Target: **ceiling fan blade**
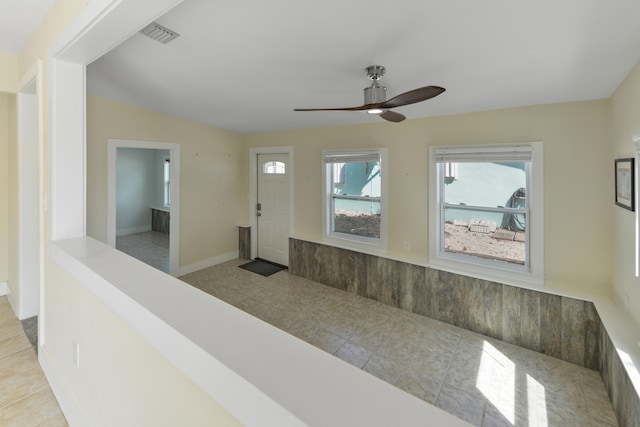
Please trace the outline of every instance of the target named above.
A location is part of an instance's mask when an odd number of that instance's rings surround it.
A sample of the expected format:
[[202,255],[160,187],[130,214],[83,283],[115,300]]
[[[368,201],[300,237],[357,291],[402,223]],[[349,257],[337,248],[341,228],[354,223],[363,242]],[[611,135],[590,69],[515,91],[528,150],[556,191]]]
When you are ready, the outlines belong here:
[[393,108],[416,103],[430,99],[439,95],[446,90],[444,88],[436,86],[427,86],[409,91],[396,96],[384,102],[380,103],[378,108],[387,109]]
[[402,121],[406,119],[405,115],[388,110],[380,114],[379,116],[388,121],[397,123]]
[[378,104],[372,104],[370,105],[366,105],[354,107],[334,108],[311,108],[305,109],[297,108],[293,110],[295,111],[361,111],[370,109],[375,107]]

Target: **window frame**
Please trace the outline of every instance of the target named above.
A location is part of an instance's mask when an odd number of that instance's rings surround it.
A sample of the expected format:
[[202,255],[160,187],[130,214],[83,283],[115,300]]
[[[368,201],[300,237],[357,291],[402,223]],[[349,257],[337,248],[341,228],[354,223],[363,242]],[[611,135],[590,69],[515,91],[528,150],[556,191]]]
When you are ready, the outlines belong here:
[[[429,154],[429,267],[482,279],[521,286],[538,288],[544,285],[544,230],[543,215],[544,211],[543,184],[543,142],[528,142],[485,145],[457,145],[430,147]],[[448,252],[444,251],[444,206],[456,207],[444,203],[445,176],[440,173],[445,162],[438,162],[438,153],[444,151],[460,153],[473,157],[477,153],[478,162],[491,161],[481,158],[482,154],[508,153],[517,151],[530,153],[532,159],[527,162],[527,190],[526,194],[527,224],[525,243],[527,246],[525,266],[504,261],[485,259],[468,255]]]
[[[322,201],[323,223],[322,231],[323,241],[338,246],[342,246],[347,248],[386,253],[387,249],[387,194],[388,160],[388,150],[384,148],[377,148],[373,149],[331,150],[322,150],[322,166],[323,194]],[[332,193],[334,182],[334,175],[329,166],[340,162],[328,162],[328,157],[337,156],[364,156],[378,155],[380,159],[381,194],[379,199],[380,207],[380,238],[375,238],[355,235],[333,231],[334,217],[333,202],[334,198]]]

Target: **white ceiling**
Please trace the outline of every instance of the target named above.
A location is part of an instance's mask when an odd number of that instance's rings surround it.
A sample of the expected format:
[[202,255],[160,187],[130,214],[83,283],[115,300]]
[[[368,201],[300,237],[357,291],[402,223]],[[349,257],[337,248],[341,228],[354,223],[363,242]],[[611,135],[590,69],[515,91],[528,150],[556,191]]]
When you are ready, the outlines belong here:
[[369,84],[363,68],[374,63],[388,68],[382,82],[388,89],[388,98],[423,85],[445,86],[447,92],[428,101],[395,110],[412,118],[512,107],[604,98],[608,98],[640,59],[640,0],[542,0],[534,1],[514,0],[325,0],[321,2],[294,0],[253,0],[235,1],[187,0],[156,21],[182,35],[165,46],[138,33],[88,68],[88,92],[241,133],[249,133],[383,121],[378,117],[359,112],[294,112],[292,108],[362,106],[363,88]]
[[30,36],[38,27],[56,0],[0,0],[0,52],[18,54],[28,40]]

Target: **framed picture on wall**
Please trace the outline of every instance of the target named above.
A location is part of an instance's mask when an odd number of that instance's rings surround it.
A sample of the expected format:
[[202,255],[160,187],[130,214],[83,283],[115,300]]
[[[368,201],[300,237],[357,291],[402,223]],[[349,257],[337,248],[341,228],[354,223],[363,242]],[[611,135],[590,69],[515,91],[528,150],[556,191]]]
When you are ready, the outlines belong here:
[[627,158],[625,159],[615,159],[615,204],[631,211],[635,211],[635,195],[634,158]]

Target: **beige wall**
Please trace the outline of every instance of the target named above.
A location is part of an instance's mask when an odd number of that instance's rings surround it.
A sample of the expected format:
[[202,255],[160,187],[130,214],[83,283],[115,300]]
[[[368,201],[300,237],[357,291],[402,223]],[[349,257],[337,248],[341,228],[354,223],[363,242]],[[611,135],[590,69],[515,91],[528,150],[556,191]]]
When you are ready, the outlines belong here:
[[0,52],[0,92],[4,92],[15,93],[17,90],[18,79],[17,75],[18,71],[18,56],[2,52]]
[[[248,147],[292,145],[295,151],[295,237],[321,240],[321,149],[389,147],[389,255],[401,259],[426,263],[428,258],[428,146],[455,144],[482,144],[533,141],[544,141],[545,257],[546,285],[567,290],[609,295],[610,291],[611,263],[610,259],[611,173],[608,151],[608,100],[540,106],[410,120],[401,124],[383,123],[260,134],[246,136]],[[411,242],[411,253],[403,252],[404,240]],[[246,214],[240,221],[248,221]]]
[[[638,325],[640,325],[640,279],[636,273],[636,265],[640,259],[640,255],[636,246],[636,239],[639,232],[636,219],[637,214],[616,206],[609,200],[609,205],[612,212],[612,274],[615,299],[620,306],[628,308]],[[640,136],[640,64],[629,75],[616,91],[611,100],[611,153],[608,167],[613,175],[613,159],[635,157],[635,149],[633,139],[634,135]],[[613,197],[613,191],[609,192],[611,200]],[[636,177],[636,186],[639,181]]]
[[237,208],[239,196],[238,181],[240,164],[248,159],[242,155],[242,136],[209,126],[135,107],[99,97],[89,96],[87,100],[87,234],[106,243],[107,205],[107,139],[114,138],[179,143],[181,152],[180,195],[181,199],[180,222],[180,265],[185,266],[238,250]]
[[[49,46],[56,38],[88,4],[90,0],[57,0],[49,11],[47,15],[40,25],[31,36],[21,51],[18,57],[18,79],[25,74],[34,63],[39,59],[44,61],[47,57],[47,50]],[[48,79],[45,60],[45,81],[49,80]]]

